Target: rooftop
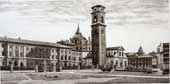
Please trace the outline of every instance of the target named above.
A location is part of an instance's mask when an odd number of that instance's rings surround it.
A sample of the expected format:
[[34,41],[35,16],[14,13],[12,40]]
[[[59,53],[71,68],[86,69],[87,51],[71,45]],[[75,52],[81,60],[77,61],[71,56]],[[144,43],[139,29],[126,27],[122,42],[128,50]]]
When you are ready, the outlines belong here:
[[95,7],[99,7],[106,8],[102,5],[98,5],[100,4],[93,6],[92,9]]
[[50,47],[59,47],[66,48],[70,48],[72,47],[62,45],[57,43],[47,42],[37,41],[31,40],[27,40],[19,38],[18,39],[14,38],[0,37],[0,42],[4,42],[15,43],[25,44],[34,45],[49,46]]
[[110,50],[119,50],[121,49],[126,50],[122,47],[124,46],[117,46],[115,47],[109,47],[105,49]]

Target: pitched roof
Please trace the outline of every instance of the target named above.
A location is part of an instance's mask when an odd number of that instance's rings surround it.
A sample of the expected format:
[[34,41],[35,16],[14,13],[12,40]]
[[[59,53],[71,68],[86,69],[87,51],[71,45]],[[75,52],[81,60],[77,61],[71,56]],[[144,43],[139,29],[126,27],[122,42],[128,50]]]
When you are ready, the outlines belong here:
[[94,6],[93,5],[92,9],[96,7],[99,7],[106,8],[102,5],[99,4]]
[[61,47],[66,48],[70,48],[72,47],[62,45],[57,43],[47,42],[37,41],[29,40],[19,39],[21,38],[18,39],[14,38],[0,37],[0,42],[4,42],[15,43],[25,44],[34,45],[49,46],[50,47]]
[[124,46],[117,46],[115,47],[109,47],[105,49],[110,50],[117,50],[121,49],[126,50],[122,47]]

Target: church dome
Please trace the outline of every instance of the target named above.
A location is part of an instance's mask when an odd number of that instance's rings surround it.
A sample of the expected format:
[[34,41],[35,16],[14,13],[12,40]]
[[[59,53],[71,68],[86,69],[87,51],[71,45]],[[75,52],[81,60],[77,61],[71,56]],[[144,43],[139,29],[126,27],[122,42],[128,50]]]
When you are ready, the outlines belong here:
[[72,38],[73,39],[77,40],[75,39],[79,40],[83,40],[82,39],[86,40],[86,39],[82,34],[80,31],[79,26],[79,24],[77,30]]

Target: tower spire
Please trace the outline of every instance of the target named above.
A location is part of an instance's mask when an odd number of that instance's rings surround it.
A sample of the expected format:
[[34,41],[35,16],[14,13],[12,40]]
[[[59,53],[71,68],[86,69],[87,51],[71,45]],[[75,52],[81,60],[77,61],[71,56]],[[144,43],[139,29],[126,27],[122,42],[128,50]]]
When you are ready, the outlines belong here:
[[76,33],[76,34],[80,33],[79,25],[78,23],[78,27]]

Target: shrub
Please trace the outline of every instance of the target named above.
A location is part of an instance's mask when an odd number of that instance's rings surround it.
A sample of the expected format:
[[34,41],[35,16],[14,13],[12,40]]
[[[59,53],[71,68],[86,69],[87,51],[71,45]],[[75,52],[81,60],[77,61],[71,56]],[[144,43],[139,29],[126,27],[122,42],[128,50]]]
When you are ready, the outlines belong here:
[[108,66],[103,66],[100,68],[103,72],[106,71],[110,72],[113,68],[111,65],[106,65]]

